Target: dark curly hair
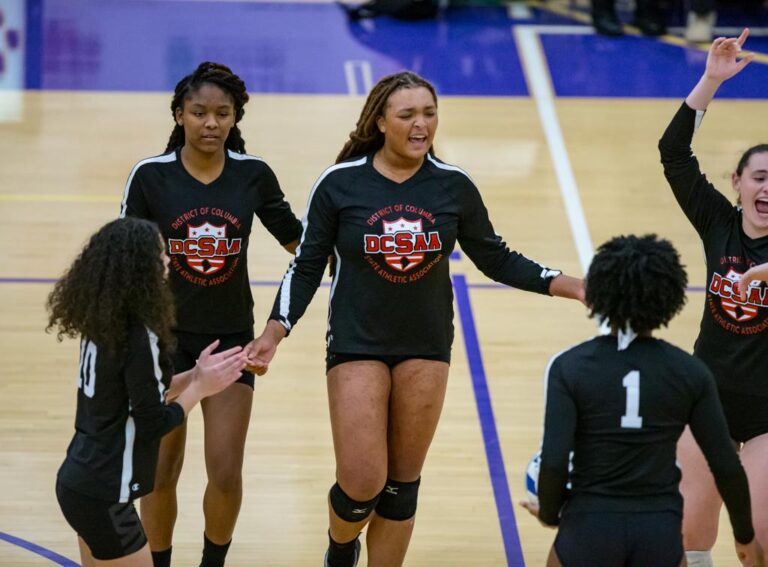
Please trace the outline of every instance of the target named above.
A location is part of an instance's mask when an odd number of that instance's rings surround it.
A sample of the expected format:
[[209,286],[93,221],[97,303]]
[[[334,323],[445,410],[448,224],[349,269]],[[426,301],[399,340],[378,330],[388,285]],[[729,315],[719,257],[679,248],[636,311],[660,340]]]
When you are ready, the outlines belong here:
[[[415,73],[408,71],[404,71],[381,78],[370,92],[354,130],[350,132],[348,140],[337,157],[336,163],[343,161],[352,157],[365,155],[376,151],[384,146],[384,135],[377,126],[377,119],[384,115],[390,96],[394,93],[402,89],[423,87],[430,91],[437,105],[437,95],[433,85]],[[429,153],[433,155],[433,148],[429,147]]]
[[117,354],[124,353],[129,327],[137,322],[149,328],[158,336],[160,348],[165,364],[169,360],[176,343],[171,330],[174,323],[175,311],[172,294],[165,277],[165,270],[161,257],[163,246],[159,229],[150,221],[133,218],[121,218],[105,225],[94,234],[70,267],[57,282],[48,297],[46,305],[49,315],[47,333],[55,328],[59,342],[65,336],[73,338],[78,335],[86,337],[102,348]]
[[668,240],[660,239],[654,234],[639,237],[634,235],[616,237],[601,245],[590,266],[586,278],[586,302],[591,311],[590,316],[605,320],[614,331],[629,326],[638,334],[646,334],[668,323],[682,308],[686,300],[687,275],[675,248]]
[[205,84],[211,84],[217,86],[230,96],[234,105],[235,117],[235,124],[230,131],[225,143],[225,148],[241,154],[245,153],[245,142],[237,125],[244,115],[244,106],[250,100],[245,84],[239,76],[235,75],[229,67],[221,64],[210,62],[202,62],[192,74],[186,76],[177,83],[171,105],[171,110],[175,125],[170,137],[165,151],[168,152],[184,145],[185,141],[184,128],[176,123],[176,110],[182,108],[186,99]]

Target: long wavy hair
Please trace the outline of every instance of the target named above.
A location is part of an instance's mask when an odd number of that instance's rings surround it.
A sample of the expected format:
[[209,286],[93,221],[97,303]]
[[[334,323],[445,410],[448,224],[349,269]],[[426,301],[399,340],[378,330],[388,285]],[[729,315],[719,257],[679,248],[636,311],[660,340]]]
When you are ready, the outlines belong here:
[[240,77],[233,73],[231,69],[224,65],[212,62],[202,62],[193,73],[184,77],[177,83],[171,105],[172,116],[175,124],[166,147],[166,153],[182,146],[185,142],[184,128],[176,123],[176,110],[182,108],[186,99],[205,84],[215,85],[230,96],[234,105],[235,117],[235,124],[230,131],[225,143],[225,148],[241,154],[246,154],[245,142],[237,125],[244,115],[244,106],[250,100],[245,84]]
[[137,323],[145,325],[157,335],[164,362],[169,360],[176,343],[171,330],[176,319],[173,296],[165,277],[165,269],[161,255],[164,246],[159,229],[150,221],[128,217],[109,222],[93,235],[69,268],[57,282],[48,297],[46,305],[49,315],[47,333],[55,329],[59,342],[65,337],[74,338],[79,335],[90,339],[99,347],[116,354],[124,354],[130,325]]
[[[390,96],[398,90],[422,87],[428,89],[437,105],[437,95],[433,85],[415,73],[408,71],[404,71],[384,77],[370,91],[354,130],[350,132],[348,140],[338,155],[336,161],[338,163],[347,159],[372,153],[384,146],[384,135],[377,126],[377,119],[385,113]],[[433,148],[431,146],[428,151],[434,156]]]
[[606,320],[613,329],[625,329],[627,325],[640,335],[666,325],[682,308],[686,300],[687,275],[676,249],[668,240],[660,239],[654,234],[639,237],[632,235],[615,237],[600,246],[589,268],[586,278],[586,302],[591,311],[590,316]]

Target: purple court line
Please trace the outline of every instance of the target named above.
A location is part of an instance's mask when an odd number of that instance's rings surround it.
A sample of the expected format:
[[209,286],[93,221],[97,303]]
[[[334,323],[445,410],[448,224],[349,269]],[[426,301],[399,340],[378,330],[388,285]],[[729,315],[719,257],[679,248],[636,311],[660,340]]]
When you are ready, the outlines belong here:
[[[11,277],[0,277],[0,284],[54,284],[57,280],[54,278],[33,278]],[[465,283],[466,287],[470,289],[513,290],[509,286],[495,283]],[[249,284],[253,287],[278,287],[282,282],[277,280],[273,281],[269,280],[251,280]],[[689,286],[685,291],[694,293],[704,292],[706,288],[699,286]],[[321,287],[331,286],[330,282],[322,282]]]
[[47,559],[63,567],[79,567],[81,566],[77,563],[50,550],[44,548],[31,542],[22,539],[0,531],[0,539],[17,546],[30,551]]
[[465,275],[453,275],[452,280],[463,333],[464,341],[483,438],[492,486],[507,559],[507,566],[512,567],[525,567],[520,541],[515,519],[510,492],[484,367],[475,325]]

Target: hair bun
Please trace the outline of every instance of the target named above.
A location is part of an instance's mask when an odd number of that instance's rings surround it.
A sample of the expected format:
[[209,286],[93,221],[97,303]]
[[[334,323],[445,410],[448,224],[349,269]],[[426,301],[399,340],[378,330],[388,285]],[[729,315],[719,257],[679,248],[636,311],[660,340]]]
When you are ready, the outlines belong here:
[[206,61],[201,63],[196,70],[196,74],[203,74],[211,72],[223,72],[229,74],[233,74],[230,68],[225,65],[218,63]]

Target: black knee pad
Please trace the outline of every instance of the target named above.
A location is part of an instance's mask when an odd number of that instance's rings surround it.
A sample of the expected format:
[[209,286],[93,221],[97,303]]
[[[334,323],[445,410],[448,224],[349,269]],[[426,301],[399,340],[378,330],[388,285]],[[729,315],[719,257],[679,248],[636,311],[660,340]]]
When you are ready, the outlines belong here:
[[329,496],[331,505],[337,516],[343,520],[349,522],[358,522],[364,520],[372,513],[378,502],[380,495],[375,496],[374,498],[368,501],[362,502],[354,500],[347,495],[341,488],[338,483],[335,483],[330,490]]
[[380,495],[379,501],[375,509],[376,513],[380,516],[389,520],[402,521],[411,518],[415,515],[417,507],[418,492],[420,483],[420,478],[412,482],[403,482],[387,479],[384,489]]

